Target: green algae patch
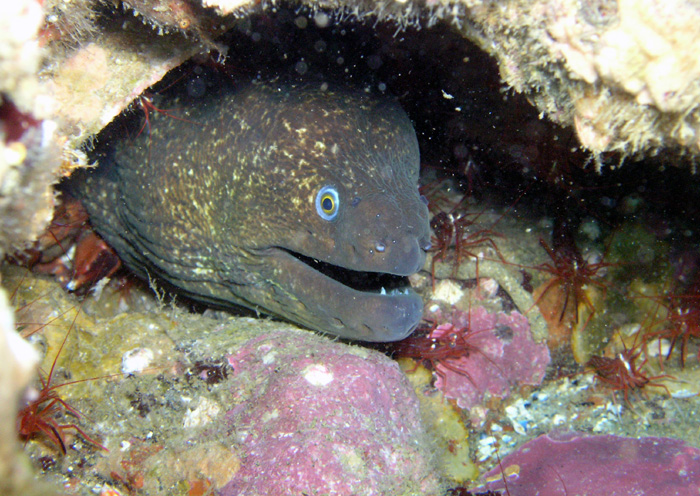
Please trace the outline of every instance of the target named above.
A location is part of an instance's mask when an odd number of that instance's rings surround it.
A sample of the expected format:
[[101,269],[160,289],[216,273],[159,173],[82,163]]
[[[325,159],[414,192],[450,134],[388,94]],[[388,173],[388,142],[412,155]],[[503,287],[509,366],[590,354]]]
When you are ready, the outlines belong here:
[[629,222],[622,225],[614,234],[609,246],[606,261],[615,264],[613,268],[616,280],[623,282],[633,277],[637,277],[641,274],[646,281],[654,281],[668,278],[673,273],[669,264],[670,245],[666,242],[659,240],[655,234],[643,224],[638,222]]
[[56,369],[68,369],[71,382],[78,381],[72,389],[78,389],[87,383],[79,382],[120,373],[123,355],[131,350],[143,347],[153,348],[155,358],[150,367],[162,367],[166,364],[157,360],[157,356],[167,356],[173,348],[173,342],[164,332],[175,325],[175,321],[165,313],[154,313],[150,311],[106,312],[99,306],[99,299],[90,294],[81,301],[73,294],[66,292],[55,281],[37,276],[22,268],[7,266],[3,268],[3,283],[13,290],[13,303],[17,309],[17,330],[45,353],[41,367],[48,374],[56,359]]

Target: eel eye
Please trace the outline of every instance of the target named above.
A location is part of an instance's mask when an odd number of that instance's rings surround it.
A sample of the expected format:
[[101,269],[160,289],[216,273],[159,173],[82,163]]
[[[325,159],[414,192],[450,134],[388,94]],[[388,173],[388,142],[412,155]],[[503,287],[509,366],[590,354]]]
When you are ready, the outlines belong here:
[[317,212],[322,219],[329,221],[331,221],[335,219],[338,213],[339,201],[338,191],[333,186],[325,186],[317,193],[315,205]]

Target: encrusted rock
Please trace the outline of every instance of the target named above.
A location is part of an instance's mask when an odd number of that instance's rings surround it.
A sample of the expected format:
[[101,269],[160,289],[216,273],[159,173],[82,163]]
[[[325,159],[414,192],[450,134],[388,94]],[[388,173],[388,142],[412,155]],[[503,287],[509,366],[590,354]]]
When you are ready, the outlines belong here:
[[425,431],[420,421],[418,401],[411,386],[395,362],[376,352],[332,342],[305,332],[277,332],[254,339],[228,360],[234,369],[233,399],[246,398],[227,413],[227,420],[238,435],[243,451],[241,471],[220,491],[222,495],[231,496],[320,494],[333,495],[439,494],[439,486]]

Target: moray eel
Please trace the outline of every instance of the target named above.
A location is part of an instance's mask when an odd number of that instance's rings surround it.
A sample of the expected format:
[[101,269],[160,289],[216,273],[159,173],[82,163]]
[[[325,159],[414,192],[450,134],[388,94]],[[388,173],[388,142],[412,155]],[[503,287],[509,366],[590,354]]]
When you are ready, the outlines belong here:
[[95,229],[115,248],[125,263],[143,277],[160,277],[194,299],[221,306],[243,305],[290,320],[312,329],[350,339],[379,342],[403,339],[417,326],[422,315],[422,299],[410,289],[407,277],[422,268],[430,242],[427,203],[418,193],[419,151],[415,132],[405,112],[392,100],[342,88],[322,88],[320,84],[276,84],[265,82],[225,91],[223,95],[166,104],[177,116],[151,114],[150,129],[134,140],[123,138],[107,161],[76,179],[72,189],[85,204]]

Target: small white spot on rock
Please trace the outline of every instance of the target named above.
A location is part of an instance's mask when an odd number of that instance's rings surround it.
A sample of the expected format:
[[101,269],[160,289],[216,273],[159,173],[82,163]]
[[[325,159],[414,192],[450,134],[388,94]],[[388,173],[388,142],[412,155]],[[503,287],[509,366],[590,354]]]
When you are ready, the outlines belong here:
[[317,386],[323,386],[327,385],[333,381],[334,377],[332,373],[323,365],[319,364],[314,364],[305,368],[302,373],[303,377],[311,384]]
[[671,342],[666,339],[660,339],[655,342],[653,342],[646,347],[646,352],[649,357],[668,356],[671,349]]
[[483,278],[479,280],[479,288],[484,292],[487,297],[491,298],[495,297],[497,293],[499,288],[499,284],[495,279],[491,278]]
[[215,402],[203,397],[201,397],[195,409],[186,411],[182,425],[186,428],[196,427],[208,424],[218,416],[221,410],[220,406]]
[[154,358],[154,352],[148,348],[138,348],[126,352],[123,356],[121,370],[126,375],[134,374],[145,370],[152,362]]
[[266,412],[261,416],[261,420],[262,422],[266,422],[279,418],[279,411],[276,409],[273,410],[268,412]]
[[561,414],[557,414],[552,417],[552,423],[553,425],[558,426],[565,424],[566,420],[567,420],[565,416]]
[[275,351],[270,351],[262,357],[262,363],[266,365],[269,365],[275,362],[277,352]]
[[434,299],[446,302],[450,305],[454,305],[464,296],[464,292],[461,287],[461,286],[454,282],[449,280],[444,280],[437,283],[433,295]]

